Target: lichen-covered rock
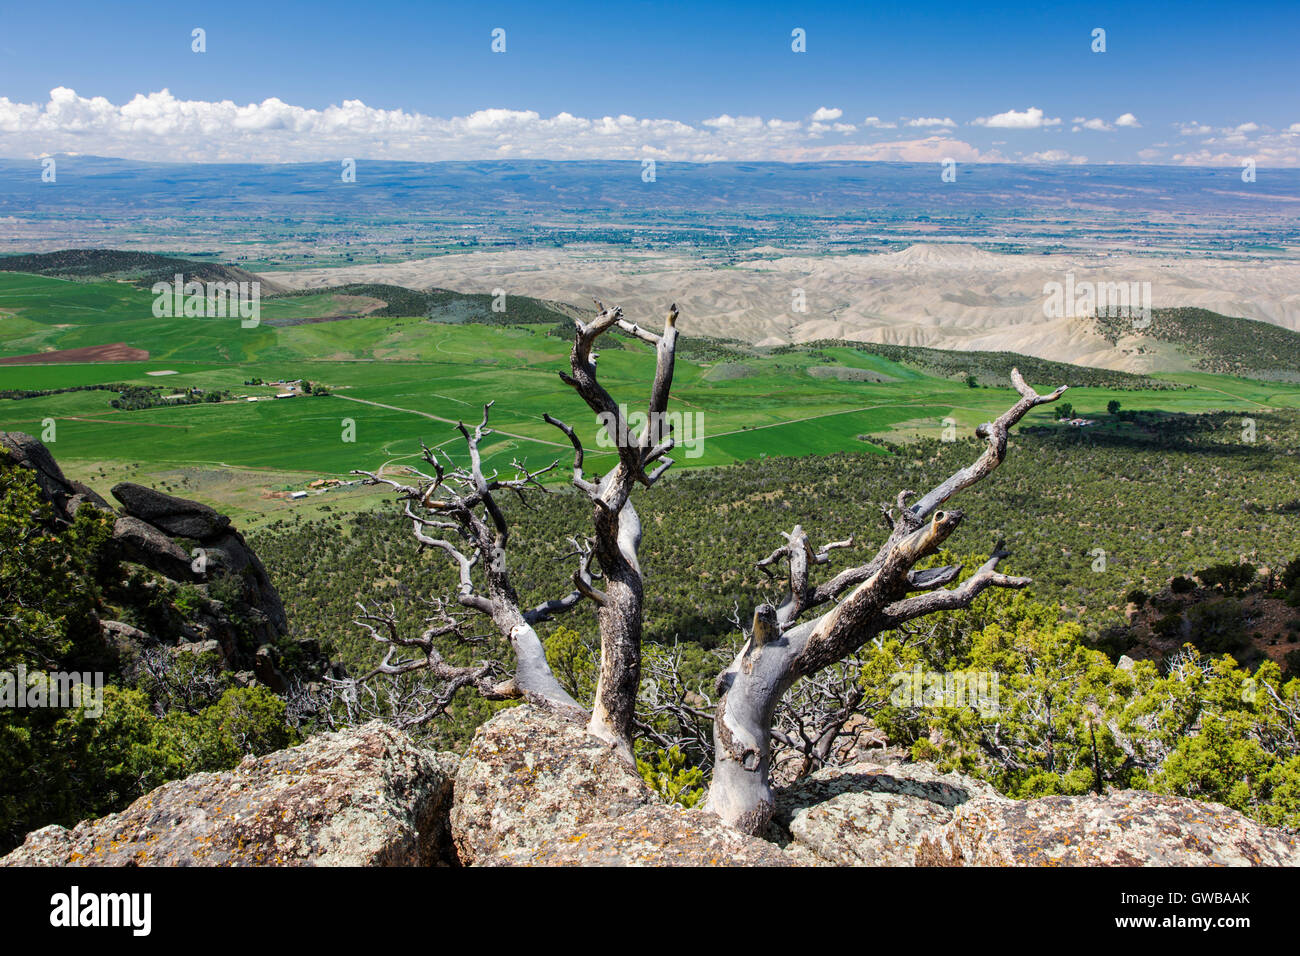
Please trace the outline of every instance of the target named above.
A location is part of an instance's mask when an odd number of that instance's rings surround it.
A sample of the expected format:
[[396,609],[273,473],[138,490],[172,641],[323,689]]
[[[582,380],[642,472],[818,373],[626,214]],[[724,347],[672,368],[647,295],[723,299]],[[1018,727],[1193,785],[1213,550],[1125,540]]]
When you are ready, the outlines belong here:
[[779,848],[724,827],[715,817],[663,804],[613,748],[587,733],[583,722],[548,710],[526,705],[505,710],[480,727],[458,768],[455,799],[451,817],[453,836],[460,860],[467,865],[713,865],[786,863]]
[[145,521],[171,535],[201,540],[213,537],[221,533],[230,523],[229,518],[206,505],[190,500],[177,497],[131,482],[122,482],[111,488],[111,493],[122,505],[127,514]]
[[778,792],[771,837],[785,846],[796,861],[810,865],[912,866],[924,838],[952,820],[954,808],[977,796],[992,800],[1001,799],[989,785],[960,775],[939,773],[929,765],[918,763],[896,763],[884,766],[862,762],[851,766],[825,768],[791,787]]
[[558,831],[568,832],[584,824],[615,819],[654,801],[655,797],[636,772],[611,746],[588,734],[582,721],[527,704],[503,711],[479,727],[457,770],[457,785],[451,818],[453,835],[460,860],[467,865],[481,864],[500,854],[536,846]]
[[23,845],[0,861],[0,865],[143,865],[405,866],[454,863],[447,823],[456,757],[417,748],[406,735],[377,721],[349,731],[314,737],[302,745],[258,758],[247,758],[233,771],[218,774],[202,773],[166,784],[137,800],[124,811],[68,829],[54,825],[29,834]]
[[951,822],[923,838],[917,865],[1078,866],[1300,866],[1300,838],[1285,831],[1265,827],[1222,805],[1137,791],[1120,791],[1100,796],[1047,797],[1023,801],[979,798],[955,808]]
[[649,803],[614,819],[596,821],[569,829],[558,828],[535,846],[504,853],[480,865],[535,866],[791,866],[796,862],[776,846],[734,830],[703,810],[687,811],[675,806]]

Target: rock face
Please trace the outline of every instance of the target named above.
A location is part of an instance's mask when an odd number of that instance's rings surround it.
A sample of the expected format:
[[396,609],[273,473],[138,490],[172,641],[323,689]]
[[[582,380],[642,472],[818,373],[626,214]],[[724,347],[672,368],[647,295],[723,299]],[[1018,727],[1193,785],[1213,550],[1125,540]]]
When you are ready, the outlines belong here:
[[582,723],[527,705],[505,710],[480,727],[459,766],[451,825],[458,856],[465,865],[781,865],[789,862],[780,849],[764,841],[736,833],[705,814],[663,804],[612,748],[586,733]]
[[1138,791],[1121,791],[1101,796],[1050,797],[1021,801],[979,798],[960,805],[945,828],[924,837],[916,859],[922,865],[1069,866],[1300,866],[1300,839],[1294,834],[1261,826],[1236,811],[1220,805]]
[[[288,632],[288,624],[281,600],[261,562],[240,533],[233,528],[228,517],[201,503],[173,496],[130,482],[123,482],[113,487],[112,494],[121,504],[128,517],[120,518],[113,536],[133,559],[176,580],[206,582],[227,574],[240,582],[243,602],[257,612],[253,617],[257,641],[272,641]],[[198,571],[188,552],[171,543],[171,550],[161,544],[155,549],[140,546],[141,527],[155,529],[155,536],[183,538],[197,543]],[[172,549],[185,555],[185,568],[178,568]]]
[[[116,557],[129,565],[139,565],[175,584],[195,585],[201,592],[181,624],[169,623],[169,633],[150,634],[148,627],[125,630],[120,622],[105,622],[101,635],[128,662],[143,646],[158,641],[169,643],[218,641],[224,666],[233,671],[249,670],[274,689],[283,689],[286,683],[273,654],[256,659],[253,648],[281,645],[290,630],[281,599],[261,561],[226,517],[205,504],[172,496],[134,483],[123,482],[111,489],[125,513],[119,514],[93,490],[66,477],[46,447],[32,436],[16,432],[0,432],[0,457],[32,471],[43,498],[53,506],[58,527],[67,527],[82,504],[90,504],[115,517],[112,539]],[[324,673],[330,664],[318,651],[299,667],[310,680]],[[216,600],[208,587],[218,581],[235,586],[221,588],[222,600]],[[150,579],[143,586],[154,587],[159,583]],[[142,594],[138,603],[149,603]]]
[[29,834],[24,844],[0,861],[3,866],[140,865],[416,866],[455,863],[446,826],[456,756],[418,749],[403,733],[376,722],[342,733],[317,736],[300,746],[258,758],[248,758],[230,773],[201,773],[165,785],[132,803],[125,811],[67,829],[53,825]]
[[191,559],[188,553],[177,545],[162,531],[137,518],[122,515],[114,522],[113,537],[124,560],[140,564],[172,580],[189,582],[194,576],[191,570]]

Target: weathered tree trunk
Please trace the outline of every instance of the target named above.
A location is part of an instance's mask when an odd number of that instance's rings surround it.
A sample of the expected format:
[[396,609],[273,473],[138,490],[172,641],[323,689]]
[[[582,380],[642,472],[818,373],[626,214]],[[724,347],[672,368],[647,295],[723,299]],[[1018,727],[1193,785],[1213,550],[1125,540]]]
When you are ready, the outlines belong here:
[[[997,562],[1006,555],[1000,549],[977,572],[957,587],[935,591],[959,577],[960,566],[913,571],[914,564],[937,551],[962,520],[961,512],[938,510],[956,492],[982,479],[1003,461],[1008,431],[1030,408],[1058,398],[1064,387],[1046,397],[1037,395],[1013,369],[1012,380],[1022,399],[1004,415],[976,431],[989,445],[979,460],[946,480],[909,509],[904,505],[909,492],[899,494],[897,520],[884,513],[892,532],[869,563],[847,570],[817,589],[808,582],[808,563],[824,563],[829,546],[815,553],[799,526],[786,538],[788,543],[759,565],[765,568],[784,556],[790,567],[790,593],[780,609],[765,604],[756,609],[751,636],[729,667],[719,677],[714,729],[715,763],[706,807],[736,828],[758,835],[768,827],[775,804],[770,780],[772,723],[777,704],[794,682],[852,654],[877,635],[935,611],[967,607],[986,587],[1022,588],[1030,583],[1029,578],[1013,578],[996,572]],[[816,619],[794,624],[800,613],[836,600],[851,587],[849,594]],[[911,591],[929,592],[909,597]]]
[[[640,676],[644,589],[638,554],[642,527],[630,498],[635,485],[651,486],[673,462],[666,454],[675,446],[665,414],[674,371],[677,311],[674,305],[669,311],[662,334],[653,333],[623,319],[620,309],[602,309],[590,323],[579,322],[568,373],[561,376],[586,401],[618,448],[619,464],[600,481],[588,481],[582,474],[583,449],[572,429],[547,415],[547,420],[563,430],[575,447],[574,484],[594,502],[592,550],[600,566],[603,590],[592,595],[600,607],[601,659],[596,697],[589,724],[590,732],[614,745],[629,763],[633,760],[634,717]],[[639,434],[631,434],[624,411],[597,381],[595,344],[599,336],[613,327],[656,346],[657,365],[648,408],[648,424]]]
[[596,507],[596,555],[601,567],[604,581],[604,602],[598,613],[601,642],[601,660],[595,699],[588,729],[597,736],[617,746],[626,759],[632,760],[633,721],[640,678],[644,591],[637,553],[641,536],[639,519],[629,499],[618,513],[617,527],[602,527],[609,519],[608,512]]

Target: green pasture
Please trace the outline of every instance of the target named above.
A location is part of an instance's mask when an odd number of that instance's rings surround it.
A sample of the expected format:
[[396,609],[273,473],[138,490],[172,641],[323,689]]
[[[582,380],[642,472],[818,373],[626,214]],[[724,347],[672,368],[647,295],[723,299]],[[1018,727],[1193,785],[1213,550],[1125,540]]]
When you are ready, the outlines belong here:
[[[46,419],[55,420],[54,454],[75,473],[77,462],[130,462],[170,468],[262,469],[316,476],[418,462],[419,441],[462,455],[454,421],[478,422],[484,402],[495,401],[491,424],[499,431],[483,445],[488,468],[508,469],[517,457],[534,466],[571,458],[564,436],[541,420],[543,411],[561,417],[577,428],[589,451],[588,469],[602,472],[614,457],[599,445],[592,414],[556,374],[567,366],[569,343],[540,326],[439,325],[422,318],[359,317],[338,321],[246,329],[235,319],[154,318],[149,291],[114,282],[76,282],[7,273],[0,275],[0,357],[120,342],[150,351],[145,362],[0,366],[0,389],[49,389],[112,383],[229,390],[239,401],[123,412],[110,408],[113,392],[91,391],[0,401],[0,429],[41,433]],[[1011,388],[973,388],[846,346],[704,363],[678,358],[672,404],[681,447],[674,455],[680,467],[710,467],[741,459],[880,449],[862,437],[901,439],[917,434],[939,435],[950,417],[962,435],[1004,410],[1016,399]],[[1071,390],[1067,397],[1079,415],[1104,419],[1107,402],[1115,398],[1126,408],[1189,412],[1220,409],[1300,408],[1300,387],[1203,374],[1165,376],[1194,388],[1176,391]],[[600,352],[600,381],[631,410],[643,407],[653,374],[655,355],[640,343],[624,339],[622,347]],[[330,294],[263,300],[262,318],[332,315],[344,307]],[[247,402],[245,396],[267,396],[273,389],[243,385],[252,378],[265,380],[306,378],[332,389],[330,396]],[[1026,424],[1055,422],[1051,406],[1030,412]],[[344,441],[347,419],[354,424],[355,441]],[[1033,382],[1042,391],[1063,383]]]

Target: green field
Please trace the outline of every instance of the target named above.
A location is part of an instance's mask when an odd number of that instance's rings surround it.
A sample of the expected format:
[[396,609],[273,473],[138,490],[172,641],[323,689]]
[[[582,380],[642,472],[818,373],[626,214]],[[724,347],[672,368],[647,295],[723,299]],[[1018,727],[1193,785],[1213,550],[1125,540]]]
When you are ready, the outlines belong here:
[[[614,456],[598,446],[596,424],[587,408],[557,377],[568,361],[568,343],[540,325],[500,326],[436,323],[424,318],[359,317],[329,322],[273,326],[266,321],[340,314],[350,303],[328,293],[263,300],[261,326],[245,330],[236,319],[154,318],[150,292],[119,282],[77,282],[7,272],[0,275],[0,357],[123,342],[151,353],[144,362],[0,366],[0,389],[49,389],[111,383],[229,391],[240,398],[223,403],[118,411],[110,407],[113,391],[84,391],[0,401],[0,429],[43,434],[46,419],[54,419],[53,451],[69,473],[98,487],[127,473],[189,475],[248,470],[259,493],[237,503],[235,512],[257,511],[266,491],[298,489],[309,479],[418,461],[420,440],[460,453],[453,422],[477,420],[484,402],[495,400],[492,421],[498,432],[484,449],[489,468],[507,469],[516,457],[536,466],[569,455],[563,436],[540,420],[547,411],[574,424],[590,452],[589,468],[600,471]],[[678,358],[672,408],[685,415],[678,437],[699,442],[675,453],[679,468],[715,466],[742,459],[879,449],[862,437],[940,436],[948,416],[962,433],[1005,409],[1015,398],[1011,388],[976,387],[851,347],[820,345],[815,349],[735,356],[711,363]],[[1300,387],[1197,373],[1162,377],[1192,387],[1172,392],[1077,388],[1067,396],[1078,414],[1101,418],[1107,430],[1106,403],[1113,398],[1128,409],[1257,411],[1264,408],[1300,408]],[[655,360],[649,348],[628,339],[600,354],[601,382],[633,411],[644,403]],[[300,378],[326,385],[333,394],[251,402],[245,397],[268,396],[276,390],[243,382]],[[1056,413],[1048,407],[1027,415],[1026,424],[1052,424]],[[346,419],[355,422],[355,442],[343,441]],[[1034,382],[1045,390],[1060,382]]]

